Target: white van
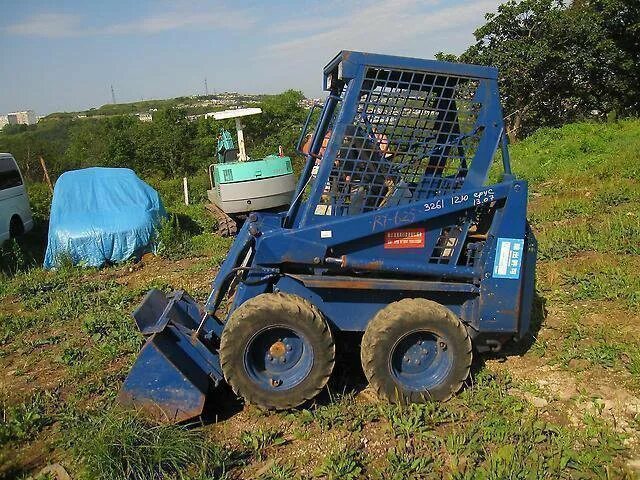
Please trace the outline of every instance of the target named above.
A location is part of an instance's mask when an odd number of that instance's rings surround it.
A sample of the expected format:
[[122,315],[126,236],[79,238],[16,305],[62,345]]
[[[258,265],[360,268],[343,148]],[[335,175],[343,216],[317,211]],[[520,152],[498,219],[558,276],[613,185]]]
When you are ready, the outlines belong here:
[[0,245],[6,240],[20,235],[32,229],[33,225],[33,220],[28,197],[23,178],[15,160],[11,154],[5,153],[0,153]]

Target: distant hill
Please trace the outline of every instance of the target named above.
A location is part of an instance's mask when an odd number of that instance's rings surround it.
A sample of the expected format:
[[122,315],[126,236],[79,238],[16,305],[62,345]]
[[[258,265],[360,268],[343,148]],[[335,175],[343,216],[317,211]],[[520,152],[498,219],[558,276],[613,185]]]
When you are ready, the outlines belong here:
[[214,110],[255,105],[259,103],[269,95],[259,94],[244,94],[233,92],[224,92],[210,95],[202,96],[177,97],[170,99],[156,99],[127,103],[105,104],[98,108],[92,108],[84,111],[68,112],[55,112],[48,115],[44,119],[55,119],[101,117],[120,115],[132,115],[152,112],[157,109],[173,107],[185,108],[190,116],[204,113]]

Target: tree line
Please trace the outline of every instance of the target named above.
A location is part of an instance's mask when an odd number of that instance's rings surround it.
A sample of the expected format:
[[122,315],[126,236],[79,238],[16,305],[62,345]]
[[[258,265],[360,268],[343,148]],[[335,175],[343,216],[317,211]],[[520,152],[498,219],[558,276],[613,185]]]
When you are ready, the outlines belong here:
[[[155,113],[152,122],[141,122],[135,116],[124,115],[95,118],[70,119],[66,118],[44,119],[34,126],[13,125],[5,127],[0,137],[0,151],[11,152],[17,159],[25,176],[32,181],[42,181],[39,156],[44,158],[52,176],[56,177],[65,171],[92,166],[128,167],[145,176],[174,176],[204,171],[215,159],[219,131],[223,126],[235,133],[235,124],[231,121],[218,121],[201,117],[190,121],[184,108],[164,108]],[[247,149],[253,157],[261,157],[270,153],[277,153],[279,144],[283,146],[285,154],[294,155],[293,148],[307,112],[299,103],[304,97],[300,91],[289,90],[277,95],[265,96],[260,105],[264,113],[244,119]]]
[[[498,7],[497,13],[486,14],[486,22],[474,32],[475,42],[459,56],[443,53],[437,55],[439,59],[497,66],[508,136],[513,141],[528,135],[540,127],[556,126],[583,119],[611,119],[640,115],[640,0],[575,0],[569,3],[562,0],[509,0]],[[234,131],[233,124],[200,118],[195,121],[187,121],[185,109],[165,108],[156,113],[151,123],[139,122],[135,117],[122,115],[103,118],[72,119],[63,117],[46,119],[35,126],[6,126],[0,137],[0,151],[13,152],[25,173],[31,180],[42,180],[38,157],[42,154],[55,177],[66,170],[96,165],[132,168],[143,175],[172,176],[203,171],[214,160],[219,127],[224,126]],[[261,104],[263,115],[245,118],[249,153],[256,157],[276,152],[280,144],[290,156],[306,115],[305,109],[300,106],[301,92],[290,90],[279,95],[265,96]]]

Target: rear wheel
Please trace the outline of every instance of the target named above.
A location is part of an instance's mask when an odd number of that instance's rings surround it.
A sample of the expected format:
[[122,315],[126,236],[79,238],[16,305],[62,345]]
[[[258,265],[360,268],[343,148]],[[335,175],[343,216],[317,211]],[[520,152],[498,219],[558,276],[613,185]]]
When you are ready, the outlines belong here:
[[370,383],[379,396],[393,403],[425,402],[430,400],[443,401],[448,399],[459,390],[469,374],[472,358],[472,345],[467,330],[458,317],[445,307],[435,302],[424,299],[404,299],[384,307],[371,321],[364,334],[361,346],[361,359],[364,372]]
[[333,369],[335,357],[335,348],[330,330],[320,311],[309,302],[295,295],[279,293],[261,294],[247,301],[232,314],[221,335],[220,358],[224,376],[235,392],[249,403],[265,408],[283,409],[295,407],[315,397],[327,383]]

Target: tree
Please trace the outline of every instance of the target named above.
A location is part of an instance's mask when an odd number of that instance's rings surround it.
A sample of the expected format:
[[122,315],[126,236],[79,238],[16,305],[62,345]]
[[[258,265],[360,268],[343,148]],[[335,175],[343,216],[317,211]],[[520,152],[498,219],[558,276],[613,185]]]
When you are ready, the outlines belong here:
[[251,154],[254,158],[261,157],[278,152],[278,147],[282,145],[286,155],[295,156],[294,148],[307,113],[300,103],[304,96],[301,91],[289,90],[280,94],[267,97],[261,102],[262,114],[247,118],[246,123],[247,128],[248,146],[251,150]]
[[557,126],[576,119],[594,116],[603,117],[613,111],[628,115],[636,114],[640,111],[637,81],[640,71],[638,60],[638,0],[580,0],[568,7],[562,0],[510,0],[498,7],[498,14],[486,14],[487,22],[475,31],[476,43],[459,57],[459,61],[498,66],[509,137],[513,140],[542,126]]
[[186,110],[178,108],[167,108],[155,113],[152,123],[138,123],[136,135],[136,156],[138,160],[138,169],[152,174],[175,175],[193,172],[196,166],[195,158],[194,141],[197,129],[195,124],[186,119]]

